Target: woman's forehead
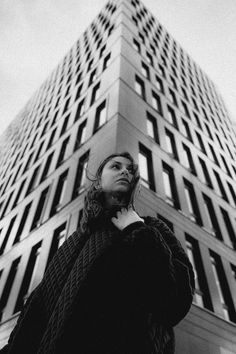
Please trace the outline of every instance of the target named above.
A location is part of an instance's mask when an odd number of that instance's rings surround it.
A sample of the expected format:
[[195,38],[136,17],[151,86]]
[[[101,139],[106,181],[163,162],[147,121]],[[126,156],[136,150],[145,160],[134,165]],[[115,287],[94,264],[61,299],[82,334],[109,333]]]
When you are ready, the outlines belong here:
[[122,156],[115,156],[117,157],[113,157],[110,161],[109,159],[108,163],[118,162],[119,163],[127,166],[132,165],[132,161],[131,163],[130,159],[127,158]]

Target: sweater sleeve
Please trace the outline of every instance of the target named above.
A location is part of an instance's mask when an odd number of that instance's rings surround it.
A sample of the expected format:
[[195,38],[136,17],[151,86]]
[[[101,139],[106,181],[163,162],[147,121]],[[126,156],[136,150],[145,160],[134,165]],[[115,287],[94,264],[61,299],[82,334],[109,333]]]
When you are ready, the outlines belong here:
[[157,219],[149,217],[149,224],[138,222],[131,224],[122,230],[123,244],[127,252],[127,257],[122,258],[127,260],[125,276],[130,278],[140,302],[145,309],[154,315],[157,321],[168,326],[174,326],[185,317],[191,306],[194,289],[194,275],[192,266],[187,256],[180,243],[170,229],[164,223]]

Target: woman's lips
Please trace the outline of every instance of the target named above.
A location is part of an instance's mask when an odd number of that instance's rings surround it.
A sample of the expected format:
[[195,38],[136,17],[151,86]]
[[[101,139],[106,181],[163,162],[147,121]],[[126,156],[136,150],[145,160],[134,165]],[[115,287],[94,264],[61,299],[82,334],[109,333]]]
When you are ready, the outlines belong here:
[[118,179],[117,182],[124,182],[129,184],[129,181],[126,179],[120,178],[122,179]]

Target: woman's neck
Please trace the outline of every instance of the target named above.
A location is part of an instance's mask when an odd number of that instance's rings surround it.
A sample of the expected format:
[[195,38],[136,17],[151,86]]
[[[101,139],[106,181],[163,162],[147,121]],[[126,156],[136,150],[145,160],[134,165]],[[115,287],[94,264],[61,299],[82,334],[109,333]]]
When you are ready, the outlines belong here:
[[111,209],[115,207],[122,207],[126,205],[126,201],[124,195],[119,193],[113,194],[115,193],[111,194],[106,193],[105,196],[105,205],[106,209]]

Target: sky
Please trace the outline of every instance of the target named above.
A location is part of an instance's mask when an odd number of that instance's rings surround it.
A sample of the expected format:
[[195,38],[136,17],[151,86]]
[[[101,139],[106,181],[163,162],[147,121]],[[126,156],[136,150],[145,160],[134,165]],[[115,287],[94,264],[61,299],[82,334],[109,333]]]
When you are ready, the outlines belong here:
[[[24,106],[34,93],[47,78],[108,1],[103,0],[0,0],[0,136],[10,123]],[[222,96],[228,109],[232,121],[236,124],[236,0],[142,0],[143,4],[147,7],[165,28],[196,62],[216,85]]]

